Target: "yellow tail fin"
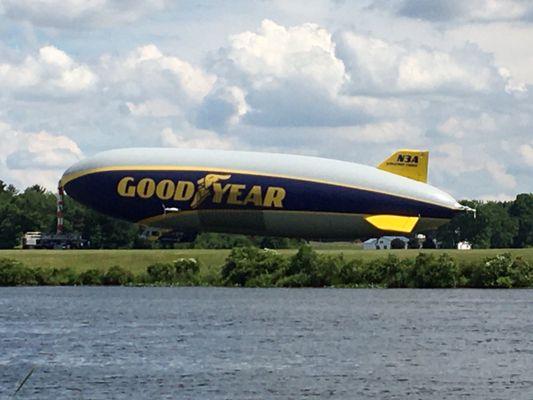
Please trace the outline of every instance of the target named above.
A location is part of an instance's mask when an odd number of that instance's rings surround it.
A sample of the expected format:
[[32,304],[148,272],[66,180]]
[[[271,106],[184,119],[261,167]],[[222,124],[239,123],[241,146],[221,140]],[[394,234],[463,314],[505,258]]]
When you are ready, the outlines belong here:
[[378,166],[379,169],[422,182],[427,182],[429,152],[427,151],[402,149],[395,152]]

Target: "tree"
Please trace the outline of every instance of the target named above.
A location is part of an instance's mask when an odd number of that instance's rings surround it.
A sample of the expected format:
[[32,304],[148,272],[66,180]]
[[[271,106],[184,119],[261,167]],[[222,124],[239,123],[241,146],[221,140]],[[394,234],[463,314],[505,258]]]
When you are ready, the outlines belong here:
[[406,245],[404,241],[398,238],[396,238],[391,241],[391,249],[405,249]]
[[512,203],[498,202],[461,201],[462,204],[476,209],[476,215],[469,213],[463,213],[456,216],[447,224],[439,228],[437,232],[437,237],[444,248],[455,248],[458,242],[466,240],[472,243],[474,248],[505,248],[514,245],[516,246],[515,239],[519,229],[519,218],[514,217],[510,212],[513,206]]
[[533,193],[528,194],[519,194],[513,203],[509,208],[509,214],[517,219],[518,223],[518,230],[514,240],[515,247],[524,247],[533,246]]

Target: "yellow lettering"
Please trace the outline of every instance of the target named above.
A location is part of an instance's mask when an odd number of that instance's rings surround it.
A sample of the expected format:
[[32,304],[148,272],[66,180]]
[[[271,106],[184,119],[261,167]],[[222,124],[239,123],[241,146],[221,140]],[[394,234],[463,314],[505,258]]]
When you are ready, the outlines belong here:
[[174,200],[182,201],[186,201],[191,199],[193,197],[195,190],[195,186],[192,182],[186,181],[179,181],[177,185],[176,186],[176,190],[174,196]]
[[229,190],[232,185],[231,184],[227,184],[223,186],[220,183],[216,182],[212,184],[212,185],[214,193],[213,198],[213,203],[221,203],[223,197],[225,193]]
[[241,184],[232,184],[230,190],[227,202],[229,204],[238,205],[242,205],[243,201],[238,199],[242,195],[242,191],[247,187],[245,185]]
[[117,186],[117,192],[120,196],[125,197],[134,197],[135,195],[135,185],[129,185],[130,182],[134,181],[134,177],[123,177],[119,182]]
[[253,186],[244,200],[243,203],[245,205],[249,203],[253,203],[256,206],[261,206],[263,202],[262,199],[262,193],[261,186]]
[[283,208],[282,202],[286,195],[285,189],[278,187],[268,187],[265,196],[263,206],[266,207],[270,207]]
[[172,181],[167,179],[161,181],[157,184],[156,191],[157,197],[162,200],[167,200],[174,196],[175,188],[175,183]]
[[154,180],[149,178],[144,178],[139,181],[139,182],[137,186],[137,193],[139,197],[144,198],[148,198],[152,197],[155,191],[155,185],[156,187]]

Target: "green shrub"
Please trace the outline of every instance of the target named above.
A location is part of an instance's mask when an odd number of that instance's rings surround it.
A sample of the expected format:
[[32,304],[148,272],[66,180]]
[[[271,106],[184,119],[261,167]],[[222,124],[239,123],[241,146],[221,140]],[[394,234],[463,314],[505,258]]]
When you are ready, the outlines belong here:
[[0,286],[12,286],[35,285],[37,284],[33,271],[25,266],[21,263],[14,260],[6,259],[0,259]]
[[459,271],[455,260],[446,254],[442,254],[437,259],[434,255],[425,253],[420,253],[415,260],[411,275],[411,286],[419,288],[451,288],[456,287],[459,275]]
[[147,267],[146,272],[150,283],[176,284],[189,285],[197,284],[199,282],[197,276],[200,269],[198,261],[193,258],[181,258],[172,263],[156,263]]
[[282,278],[277,281],[276,286],[281,287],[307,287],[312,286],[308,275],[304,273],[299,273],[297,274],[290,275]]
[[340,274],[342,267],[345,263],[345,261],[342,255],[319,255],[317,261],[317,267],[310,271],[310,277],[311,286],[316,287],[325,287],[338,285],[341,283]]
[[38,267],[34,269],[33,268],[33,273],[38,286],[45,286],[52,285],[51,282],[52,269],[48,268],[44,268]]
[[79,277],[73,269],[68,267],[62,268],[55,268],[51,269],[50,274],[48,277],[49,281],[48,285],[57,286],[64,286],[75,285],[79,283]]
[[299,248],[297,253],[293,256],[291,258],[286,270],[286,275],[290,276],[291,275],[304,274],[308,276],[313,275],[314,271],[318,269],[319,265],[319,257],[317,252],[312,249],[309,245],[304,245]]
[[339,274],[339,280],[341,285],[355,287],[364,284],[362,276],[363,276],[365,265],[363,261],[359,259],[355,259],[348,262],[346,262],[340,267]]
[[231,285],[246,286],[247,282],[262,275],[274,275],[286,269],[287,259],[276,252],[272,250],[263,250],[253,247],[246,247],[244,248],[236,248],[231,251],[221,269],[221,277],[224,284]]
[[478,288],[495,288],[508,287],[512,282],[508,279],[501,279],[508,276],[513,262],[510,253],[505,253],[505,254],[494,256],[496,257],[487,258],[481,263],[471,265],[470,286]]
[[170,263],[156,263],[147,267],[146,271],[152,283],[160,282],[163,283],[172,283],[177,280],[176,269],[174,265]]
[[300,286],[321,287],[337,285],[342,283],[340,272],[345,262],[342,255],[330,256],[332,255],[323,255],[319,254],[308,245],[302,245],[295,255],[291,257],[285,269],[285,273],[279,278],[283,280],[278,284],[281,286]]
[[397,256],[389,254],[386,259],[382,260],[383,265],[382,270],[385,275],[382,282],[386,287],[393,288],[403,288],[410,287],[411,283],[410,279],[414,265],[413,260],[407,259],[400,260]]
[[131,272],[119,266],[110,267],[102,277],[102,285],[124,285],[132,283],[135,280]]
[[533,265],[529,263],[521,257],[517,257],[513,262],[509,271],[509,275],[511,279],[513,287],[529,287],[533,286]]
[[276,278],[271,274],[263,274],[256,276],[252,277],[246,281],[245,286],[248,287],[271,287],[275,285],[275,282]]
[[62,268],[44,268],[38,267],[33,269],[29,269],[31,272],[35,281],[34,285],[35,284],[43,286],[61,286],[74,285],[79,284],[79,277],[73,269],[68,267]]
[[178,258],[174,263],[175,270],[178,276],[187,276],[196,275],[200,270],[200,265],[197,259],[193,258]]
[[202,286],[222,286],[223,284],[221,276],[218,270],[214,269],[215,268],[210,268],[205,272],[203,276],[199,279]]
[[362,281],[365,285],[372,286],[384,286],[385,284],[386,268],[384,264],[382,259],[374,259],[364,264],[361,276]]
[[98,285],[102,284],[102,279],[103,279],[101,271],[97,269],[90,269],[83,272],[79,275],[78,280],[81,285]]
[[465,271],[465,275],[470,273],[470,286],[481,288],[500,288],[523,287],[529,287],[533,285],[533,267],[527,261],[520,258],[512,259],[511,253],[506,253],[490,258],[486,258],[482,264],[473,264]]

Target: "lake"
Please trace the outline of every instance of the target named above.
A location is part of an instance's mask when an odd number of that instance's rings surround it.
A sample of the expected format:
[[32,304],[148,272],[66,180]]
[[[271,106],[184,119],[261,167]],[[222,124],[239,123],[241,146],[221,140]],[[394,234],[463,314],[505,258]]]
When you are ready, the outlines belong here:
[[533,290],[439,290],[172,288],[81,287],[33,287],[29,288],[0,288],[0,398],[10,398],[23,378],[34,368],[33,373],[15,397],[27,399],[182,399],[285,399],[289,398],[374,399],[533,399]]

